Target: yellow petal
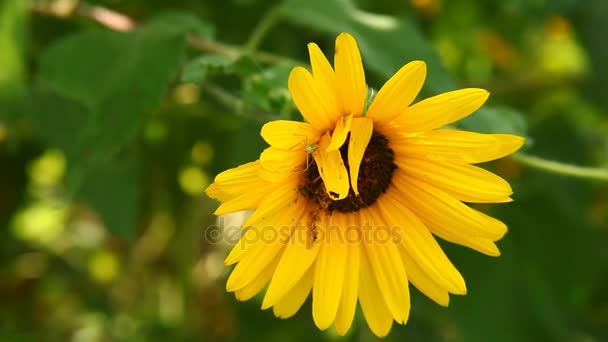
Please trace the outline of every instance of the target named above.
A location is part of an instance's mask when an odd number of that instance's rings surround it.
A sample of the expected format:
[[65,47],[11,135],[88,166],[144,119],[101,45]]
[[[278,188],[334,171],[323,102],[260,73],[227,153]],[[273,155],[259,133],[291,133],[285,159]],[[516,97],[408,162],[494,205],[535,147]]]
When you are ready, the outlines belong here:
[[283,248],[292,237],[294,232],[298,229],[299,225],[297,223],[306,212],[307,207],[300,205],[296,205],[285,208],[273,215],[260,226],[253,226],[248,230],[256,235],[246,235],[247,240],[241,239],[240,243],[253,244],[250,248],[244,247],[247,251],[241,256],[240,260],[229,277],[227,282],[226,289],[231,292],[241,289],[253,282],[266,266],[272,263],[275,258],[281,258]]
[[362,252],[360,258],[360,265],[359,300],[363,314],[371,330],[376,336],[381,337],[387,336],[391,329],[393,321],[393,317],[386,304],[377,283],[366,254]]
[[327,152],[336,151],[343,145],[351,129],[353,119],[353,115],[349,115],[339,119],[333,132],[331,142],[327,148]]
[[334,321],[340,301],[342,293],[347,256],[347,247],[344,242],[343,229],[339,226],[343,226],[339,219],[335,222],[326,222],[329,223],[319,228],[319,236],[320,250],[315,262],[315,269],[313,291],[313,301],[312,305],[313,319],[315,323],[320,330],[324,330],[330,326]]
[[410,255],[409,251],[401,246],[400,251],[403,262],[407,271],[409,281],[421,292],[428,297],[440,305],[444,306],[448,306],[449,302],[449,296],[448,291],[439,285],[437,283],[434,279],[425,272],[423,267],[418,265],[414,258]]
[[385,221],[399,223],[394,227],[399,229],[399,235],[394,237],[400,241],[400,245],[407,250],[419,266],[427,272],[429,276],[437,281],[437,283],[450,292],[457,294],[466,294],[466,287],[464,279],[447,257],[429,231],[409,209],[399,203],[396,197],[397,193],[391,189],[378,202],[378,206]]
[[220,201],[227,201],[233,198],[234,198],[234,196],[230,196],[227,192],[222,191],[222,190],[217,184],[213,183],[212,183],[205,189],[205,193],[206,193],[208,197],[219,200]]
[[314,271],[313,268],[309,268],[301,278],[273,307],[273,312],[275,316],[284,319],[291,317],[297,313],[297,312],[306,300],[312,288]]
[[405,177],[399,169],[394,173],[393,185],[399,194],[397,198],[415,214],[432,233],[447,241],[471,248],[481,253],[492,256],[499,256],[500,252],[493,241],[499,240],[507,231],[507,226],[503,223],[478,211],[471,208],[450,196],[431,186],[420,182],[412,178]]
[[[263,225],[264,220],[271,219],[279,213],[290,209],[299,206],[304,199],[299,196],[298,189],[298,183],[293,180],[289,180],[278,184],[271,192],[267,193],[257,207],[254,213],[243,223],[243,228],[253,224],[258,224]],[[255,192],[257,190],[253,188],[251,192]]]
[[373,132],[373,124],[372,120],[366,117],[360,117],[353,120],[351,135],[349,140],[348,153],[349,166],[350,182],[354,192],[357,196],[359,195],[358,188],[358,179],[361,162]]
[[259,161],[255,161],[238,166],[238,167],[227,170],[219,174],[215,178],[214,183],[209,186],[206,190],[208,196],[224,202],[235,198],[251,189],[252,185],[259,185],[260,180],[258,173],[260,166]]
[[276,120],[265,124],[261,130],[261,135],[266,142],[273,147],[286,150],[306,150],[306,145],[316,143],[319,138],[319,131],[310,124],[309,123],[284,120]]
[[492,239],[487,238],[472,234],[463,234],[456,230],[449,227],[436,226],[430,222],[426,222],[423,218],[422,220],[432,233],[446,241],[470,248],[486,255],[496,257],[501,255],[500,251]]
[[[506,226],[501,222],[489,217],[481,212],[476,211],[457,201],[456,205],[460,208],[460,205],[464,206],[464,215],[469,216],[474,220],[482,220],[470,226],[465,223],[460,222],[462,213],[454,215],[451,209],[446,212],[444,206],[440,204],[436,207],[436,200],[432,195],[419,192],[414,185],[403,182],[402,176],[399,171],[395,173],[395,187],[399,194],[397,198],[403,204],[413,211],[428,229],[434,234],[447,241],[471,248],[477,251],[490,256],[499,256],[501,253],[493,241],[500,239],[506,232]],[[490,220],[486,221],[490,229],[480,231],[479,225],[483,226],[485,218]],[[413,194],[403,192],[404,189],[413,190]],[[440,217],[447,212],[447,217]],[[424,201],[430,201],[425,206]],[[435,188],[434,192],[439,191]],[[492,228],[493,224],[497,227]]]
[[398,323],[405,324],[409,317],[410,301],[407,276],[397,247],[392,240],[390,227],[381,220],[376,212],[377,208],[373,207],[368,212],[368,218],[373,231],[372,240],[364,242],[364,250],[379,288],[388,307],[394,318]]
[[345,269],[344,281],[341,299],[335,321],[335,327],[338,334],[343,336],[347,333],[351,326],[353,321],[356,309],[359,285],[360,261],[360,242],[359,240],[360,232],[357,227],[360,225],[359,220],[350,215],[345,215],[345,222],[348,229],[345,234],[347,251],[347,259]]
[[477,236],[465,234],[458,234],[458,232],[440,227],[432,226],[426,223],[431,232],[446,241],[470,248],[486,255],[495,257],[500,256],[501,253],[495,243],[491,239],[483,238]]
[[461,119],[471,114],[482,106],[487,99],[489,94],[486,90],[473,88],[468,88],[444,93],[424,100],[417,103],[410,107],[397,117],[393,122],[396,125],[404,132],[422,132],[441,127],[445,125]]
[[262,152],[260,156],[260,168],[259,175],[263,180],[274,183],[284,181],[287,177],[302,173],[305,169],[305,163],[308,157],[305,151],[299,150],[284,150],[272,147],[269,147]]
[[262,305],[262,309],[266,309],[274,305],[285,296],[288,291],[292,288],[310,267],[315,260],[319,251],[319,243],[311,243],[311,218],[307,218],[309,220],[302,225],[298,225],[294,231],[288,243],[266,292]]
[[239,262],[233,270],[227,281],[226,288],[227,291],[232,292],[242,289],[256,280],[256,279],[268,265],[272,263],[274,258],[280,256],[279,253],[285,245],[286,241],[277,239],[277,240],[266,243],[255,245]]
[[395,162],[404,172],[413,177],[430,184],[438,188],[447,194],[461,201],[479,203],[509,202],[513,200],[509,197],[513,192],[508,182],[496,175],[484,169],[474,166],[468,164],[444,161],[432,161],[403,156],[403,158],[396,158]]
[[336,38],[334,63],[337,88],[337,92],[345,115],[361,116],[363,109],[367,91],[365,77],[360,52],[355,40],[349,33],[342,33]]
[[331,139],[327,133],[326,135],[322,136],[320,141],[319,146],[313,154],[319,173],[325,186],[326,191],[331,198],[335,200],[346,198],[350,189],[348,173],[343,161],[339,150],[330,152],[326,152],[328,146]]
[[264,186],[266,187],[260,187],[258,191],[249,191],[235,198],[225,202],[217,208],[214,212],[215,215],[221,215],[238,211],[254,209],[258,207],[262,201],[267,195],[273,191],[274,187]]
[[371,118],[376,122],[388,122],[394,119],[405,110],[417,96],[424,82],[426,75],[426,66],[424,62],[420,61],[412,61],[404,66],[384,84],[377,94],[367,112],[367,116]]
[[417,134],[414,136],[397,139],[393,144],[395,152],[400,152],[404,155],[415,156],[423,156],[434,159],[441,159],[472,164],[485,162],[504,157],[517,151],[524,143],[524,138],[515,135],[505,134],[485,134],[449,129],[440,129]]
[[330,116],[330,121],[333,122],[337,121],[342,115],[341,108],[336,89],[336,80],[334,71],[326,57],[315,43],[310,43],[308,46],[312,70],[314,79],[317,86]]
[[393,185],[399,192],[398,198],[422,220],[427,227],[431,228],[451,231],[457,234],[468,235],[474,237],[490,239],[494,241],[500,239],[507,231],[506,225],[502,222],[473,209],[435,187],[405,174],[402,170],[398,170],[393,174]]
[[240,301],[245,301],[250,299],[261,291],[264,287],[269,282],[276,267],[278,263],[279,258],[274,258],[266,268],[250,283],[244,287],[236,291],[235,292],[235,297]]
[[224,261],[225,265],[231,265],[241,260],[242,256],[250,250],[259,244],[264,243],[263,239],[259,239],[258,236],[259,232],[252,227],[246,229],[241,237],[237,243],[233,247],[229,254]]
[[[243,229],[233,226],[227,226],[223,228],[224,235],[228,240],[237,237],[231,234],[241,233],[240,237],[224,261],[225,265],[231,265],[242,260],[243,257],[259,246],[273,241],[279,239],[281,234],[289,236],[293,227],[284,223],[290,222],[291,218],[302,213],[303,209],[299,208],[298,210],[290,211],[286,217],[284,212],[280,215],[275,216],[272,221],[266,221],[264,226],[253,225]],[[235,233],[234,229],[239,229]]]
[[324,130],[328,128],[331,123],[330,119],[334,114],[330,112],[330,108],[327,108],[323,100],[323,96],[318,89],[312,75],[305,69],[301,67],[295,67],[291,72],[288,81],[288,86],[293,100],[303,117],[314,127],[319,130]]

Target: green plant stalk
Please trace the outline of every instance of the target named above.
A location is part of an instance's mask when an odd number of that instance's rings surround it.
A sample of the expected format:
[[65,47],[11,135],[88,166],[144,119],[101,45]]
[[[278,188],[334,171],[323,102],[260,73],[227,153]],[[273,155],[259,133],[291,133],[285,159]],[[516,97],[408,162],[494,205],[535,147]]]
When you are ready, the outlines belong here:
[[608,181],[608,169],[585,167],[553,161],[522,153],[517,153],[512,156],[512,158],[527,166],[541,170],[569,176],[588,179]]
[[280,5],[271,8],[266,12],[261,21],[260,20],[249,37],[244,47],[244,51],[248,53],[253,54],[257,49],[262,42],[265,37],[272,28],[282,19],[282,15],[281,6]]

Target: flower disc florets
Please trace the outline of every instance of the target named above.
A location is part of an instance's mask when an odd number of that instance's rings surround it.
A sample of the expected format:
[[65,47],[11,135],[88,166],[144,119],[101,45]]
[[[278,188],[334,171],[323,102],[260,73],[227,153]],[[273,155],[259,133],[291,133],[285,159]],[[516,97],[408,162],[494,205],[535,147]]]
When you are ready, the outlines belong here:
[[[351,188],[347,197],[340,200],[334,200],[329,197],[327,193],[317,167],[313,159],[310,160],[310,165],[307,166],[304,184],[300,188],[300,192],[328,212],[336,211],[343,212],[355,212],[362,208],[372,205],[382,193],[384,193],[390,184],[394,170],[397,168],[394,162],[394,153],[389,147],[387,138],[379,133],[373,132],[372,136],[363,157],[357,181],[359,192],[358,197]],[[345,163],[348,163],[348,143],[349,137],[339,150]]]

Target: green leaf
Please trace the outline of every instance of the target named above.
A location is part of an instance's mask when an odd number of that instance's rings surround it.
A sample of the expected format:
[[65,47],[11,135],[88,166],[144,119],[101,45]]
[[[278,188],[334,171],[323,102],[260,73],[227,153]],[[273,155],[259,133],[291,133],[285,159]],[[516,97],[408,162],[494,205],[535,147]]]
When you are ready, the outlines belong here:
[[374,14],[362,11],[354,7],[351,1],[329,0],[287,0],[284,7],[284,15],[292,22],[324,32],[336,35],[341,32],[345,31],[355,35],[363,56],[365,64],[385,78],[392,76],[400,67],[409,61],[416,60],[424,60],[427,65],[427,90],[433,93],[438,93],[454,88],[454,81],[445,69],[435,51],[410,20],[403,18]]
[[[54,44],[42,54],[39,79],[46,85],[64,96],[85,104],[91,108],[97,108],[115,96],[138,96],[143,91],[151,91],[153,87],[157,88],[151,95],[158,97],[175,71],[183,55],[185,44],[183,34],[159,30],[158,26],[145,27],[135,32],[127,33],[97,30],[73,35]],[[154,51],[154,55],[150,55],[149,51]]]
[[473,114],[461,120],[457,124],[457,126],[465,130],[483,133],[508,133],[523,136],[527,136],[527,122],[523,114],[513,108],[505,107],[484,107]]
[[86,105],[91,108],[95,108],[103,99],[108,98],[110,93],[116,85],[121,83],[125,69],[129,63],[125,58],[129,52],[134,53],[139,49],[134,49],[129,46],[134,40],[133,33],[129,33],[95,30],[69,36],[57,42],[44,51],[41,57],[39,79],[44,85],[65,97]]
[[201,84],[205,81],[210,74],[227,74],[232,72],[233,61],[223,56],[215,54],[206,54],[189,61],[183,69],[181,78],[181,82]]
[[81,191],[82,198],[100,214],[108,231],[125,240],[132,240],[135,234],[139,209],[139,201],[141,197],[140,174],[140,169],[138,164],[131,158],[124,158],[120,162],[104,165],[94,170],[88,174],[87,180],[83,185]]
[[74,195],[81,190],[84,197],[99,213],[110,231],[123,238],[130,238],[134,233],[137,210],[136,202],[140,192],[136,167],[129,165],[116,165],[111,159],[140,133],[146,114],[154,109],[160,102],[169,83],[174,77],[184,57],[186,40],[184,30],[168,29],[168,26],[154,22],[133,32],[123,33],[98,30],[75,34],[57,42],[47,49],[42,56],[36,90],[32,95],[31,113],[34,128],[45,141],[64,150],[68,159],[68,170],[66,181],[70,195]]
[[[86,108],[80,114],[86,118],[80,127],[74,131],[59,130],[64,134],[71,136],[75,154],[67,156],[79,162],[102,163],[108,160],[137,135],[142,126],[145,114],[155,108],[160,101],[168,84],[175,74],[182,60],[185,50],[185,40],[184,33],[173,30],[164,30],[162,25],[153,24],[129,33],[123,33],[97,30],[73,35],[59,41],[45,51],[42,57],[38,84],[52,92]],[[52,114],[59,127],[70,127],[71,117],[60,112],[52,113],[38,113],[35,118],[47,117]],[[52,107],[36,106],[43,111],[54,111]]]
[[75,157],[78,152],[77,145],[74,140],[75,136],[87,123],[91,116],[90,111],[83,105],[77,102],[58,95],[47,89],[39,89],[34,90],[31,95],[32,100],[28,113],[30,114],[34,132],[50,147],[58,148],[64,151],[68,157]]
[[251,56],[247,55],[242,55],[234,61],[232,68],[233,72],[242,77],[247,77],[253,75],[262,71],[260,66]]
[[241,77],[247,77],[260,71],[260,66],[250,57],[246,55],[241,56],[235,60],[230,59],[224,56],[216,54],[205,54],[194,59],[187,63],[183,70],[181,78],[181,82],[201,84],[205,82],[208,76],[218,75],[235,74]]
[[288,75],[295,65],[291,63],[284,63],[269,67],[258,73],[252,75],[245,80],[242,96],[246,106],[259,108],[266,113],[276,117],[288,119],[290,114],[294,108],[287,86]]
[[214,39],[215,35],[215,28],[189,12],[172,11],[170,12],[165,12],[149,20],[147,24],[148,28],[153,27],[161,31],[179,34],[191,33],[199,37],[207,39]]

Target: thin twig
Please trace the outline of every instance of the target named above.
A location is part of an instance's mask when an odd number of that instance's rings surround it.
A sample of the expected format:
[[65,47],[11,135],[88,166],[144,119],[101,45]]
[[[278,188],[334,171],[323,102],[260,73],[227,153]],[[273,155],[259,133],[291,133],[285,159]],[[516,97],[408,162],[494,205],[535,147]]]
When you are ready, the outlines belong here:
[[132,31],[136,25],[135,21],[128,16],[101,6],[93,5],[81,1],[65,0],[59,0],[54,2],[42,1],[38,1],[32,4],[31,11],[44,15],[52,16],[60,18],[66,18],[78,16],[87,18],[107,28],[117,31]]
[[130,31],[134,29],[136,25],[135,21],[129,17],[120,13],[108,9],[100,6],[92,5],[86,3],[80,2],[76,9],[76,11],[80,16],[90,18],[103,25],[114,30],[121,31]]

